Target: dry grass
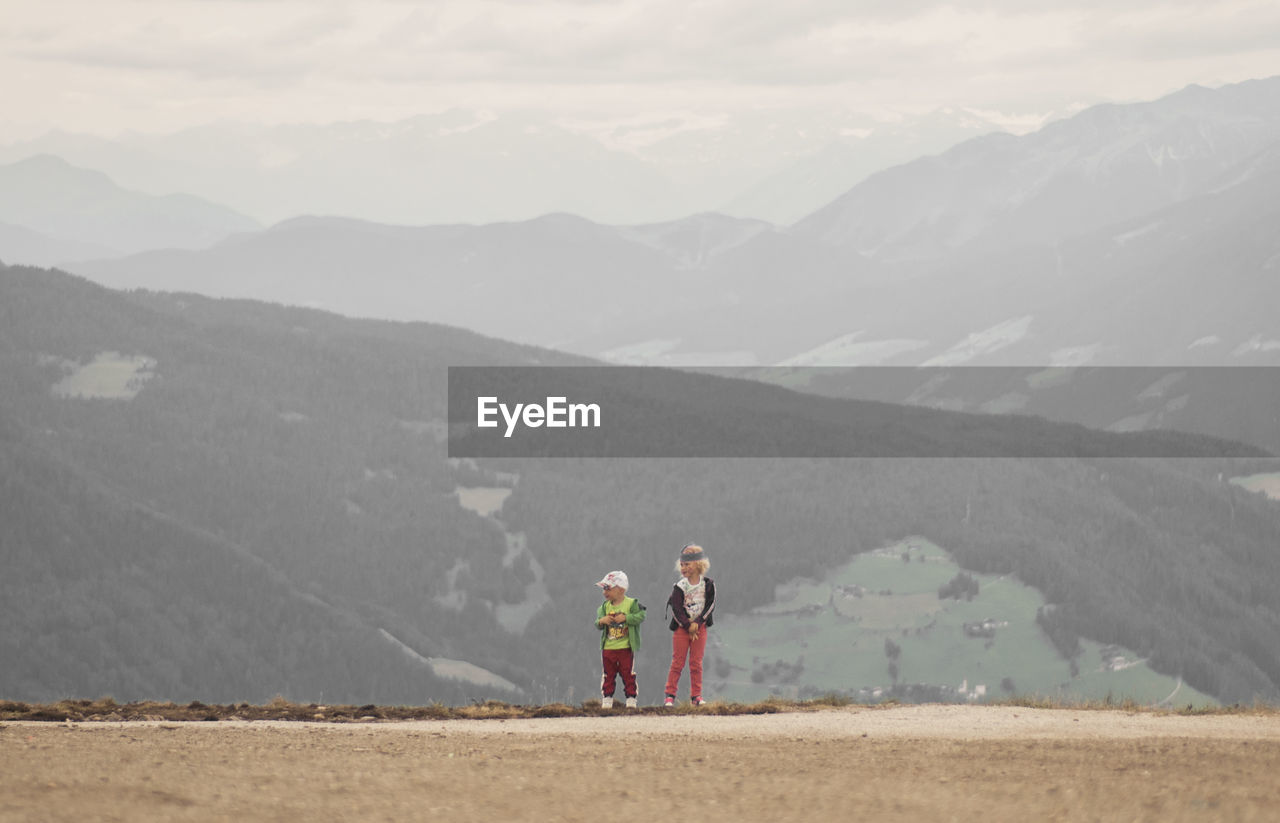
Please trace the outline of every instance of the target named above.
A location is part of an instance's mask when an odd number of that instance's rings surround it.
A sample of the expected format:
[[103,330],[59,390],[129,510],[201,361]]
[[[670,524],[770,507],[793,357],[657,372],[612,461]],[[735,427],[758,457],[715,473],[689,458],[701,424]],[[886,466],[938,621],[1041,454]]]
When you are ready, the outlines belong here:
[[[685,703],[672,709],[653,706],[636,709],[602,709],[598,700],[589,700],[577,706],[560,703],[527,706],[489,700],[464,706],[427,705],[423,706],[334,705],[298,704],[278,697],[263,705],[154,702],[145,701],[120,704],[110,697],[39,704],[0,700],[0,721],[38,721],[59,722],[277,720],[304,722],[363,722],[421,720],[514,719],[560,717],[591,717],[630,714],[718,715],[754,715],[812,711],[854,705],[849,697],[833,694],[802,701],[774,698],[751,704],[713,701],[699,708]],[[1274,716],[1280,713],[1280,706],[1260,703],[1209,708],[1150,707],[1128,700],[1116,702],[1108,700],[1070,703],[1037,697],[1017,697],[986,704],[1043,709],[1074,710],[1116,710],[1157,714]],[[895,700],[862,706],[869,710],[901,705]]]
[[986,705],[1009,706],[1042,709],[1113,711],[1117,710],[1136,713],[1221,716],[1234,715],[1273,716],[1280,714],[1280,706],[1259,702],[1211,707],[1188,704],[1182,707],[1141,704],[1127,698],[1120,700],[1107,699],[1075,702],[1068,702],[1037,696],[1017,696],[1012,698],[990,701]]

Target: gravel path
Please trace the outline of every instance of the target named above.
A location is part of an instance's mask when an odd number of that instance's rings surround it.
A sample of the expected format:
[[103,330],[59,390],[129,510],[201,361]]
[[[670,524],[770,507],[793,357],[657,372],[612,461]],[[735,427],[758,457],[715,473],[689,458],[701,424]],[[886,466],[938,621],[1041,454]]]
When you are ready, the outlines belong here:
[[626,735],[693,735],[707,737],[770,739],[775,738],[834,739],[873,736],[882,738],[980,740],[1015,739],[1127,739],[1143,737],[1184,737],[1280,741],[1280,716],[1213,715],[1193,716],[1115,711],[1042,709],[951,705],[925,705],[888,708],[854,708],[768,715],[711,716],[649,714],[630,716],[512,720],[453,721],[398,724],[408,728],[428,728],[450,734],[485,735],[526,734],[588,736],[614,733]]
[[1126,712],[934,705],[881,708],[855,707],[771,715],[730,716],[663,714],[657,709],[599,717],[505,720],[309,723],[289,721],[0,723],[0,821],[166,821],[431,820],[576,821],[669,819],[676,808],[709,802],[715,813],[696,816],[737,821],[992,821],[1274,821],[1280,800],[1280,715],[1186,716]]

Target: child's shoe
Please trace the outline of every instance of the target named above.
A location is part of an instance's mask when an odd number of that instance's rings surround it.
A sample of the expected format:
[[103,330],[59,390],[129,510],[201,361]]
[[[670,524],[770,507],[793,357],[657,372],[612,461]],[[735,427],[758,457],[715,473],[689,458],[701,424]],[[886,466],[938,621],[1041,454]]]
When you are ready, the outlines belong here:
[[637,698],[635,697],[627,697],[625,702],[626,708],[630,709],[634,709],[638,707]]
[[692,698],[691,702],[695,706],[699,707],[704,705],[705,703],[704,699],[700,696]]
[[613,700],[612,696],[604,696],[601,701],[601,709],[611,709],[613,706]]
[[664,700],[663,704],[664,708],[672,708],[675,704],[675,700],[673,696],[667,695]]

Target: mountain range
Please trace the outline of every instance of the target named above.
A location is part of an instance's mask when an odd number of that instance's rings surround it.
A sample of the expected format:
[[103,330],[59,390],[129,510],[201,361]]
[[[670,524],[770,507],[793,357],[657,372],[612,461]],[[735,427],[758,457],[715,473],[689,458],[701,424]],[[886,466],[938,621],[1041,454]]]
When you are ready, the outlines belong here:
[[185,191],[231,207],[268,225],[308,213],[400,225],[518,222],[557,212],[573,213],[604,224],[661,223],[706,210],[786,224],[815,210],[877,170],[945,149],[965,138],[1003,129],[995,119],[968,110],[952,109],[921,115],[868,115],[800,109],[732,114],[705,113],[619,119],[557,117],[530,110],[500,112],[458,109],[391,122],[260,125],[216,123],[166,135],[126,133],[111,138],[57,131],[0,147],[0,162],[12,162],[36,155],[56,155],[75,165],[104,172],[123,187],[153,194]]
[[851,246],[861,254],[886,259],[937,257],[957,248],[985,250],[1056,242],[1122,222],[1207,193],[1220,191],[1240,181],[1258,154],[1275,148],[1280,138],[1280,78],[1247,82],[1212,90],[1194,85],[1150,103],[1099,105],[1026,135],[995,134],[969,140],[937,156],[921,158],[875,175],[796,224],[796,231],[829,244]]
[[1027,135],[994,134],[876,174],[792,227],[705,213],[655,225],[611,226],[560,213],[518,223],[402,227],[335,218],[298,218],[197,251],[156,251],[121,259],[77,262],[69,268],[112,287],[174,289],[300,304],[365,316],[454,323],[488,334],[623,363],[678,365],[1026,365],[1266,364],[1278,357],[1280,334],[1271,315],[1280,249],[1275,197],[1280,130],[1280,78],[1209,90],[1194,86],[1152,103],[1096,107]]

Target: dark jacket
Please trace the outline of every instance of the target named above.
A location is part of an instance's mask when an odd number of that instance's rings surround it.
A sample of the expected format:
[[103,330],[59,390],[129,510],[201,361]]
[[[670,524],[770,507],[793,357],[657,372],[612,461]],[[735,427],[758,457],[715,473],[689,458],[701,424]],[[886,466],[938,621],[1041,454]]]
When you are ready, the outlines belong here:
[[704,577],[705,585],[705,600],[703,610],[697,621],[691,621],[685,609],[684,602],[684,594],[678,583],[673,585],[673,589],[667,605],[673,616],[669,625],[670,631],[675,631],[679,628],[689,629],[691,622],[695,622],[710,627],[714,625],[715,589],[714,581],[708,577]]

